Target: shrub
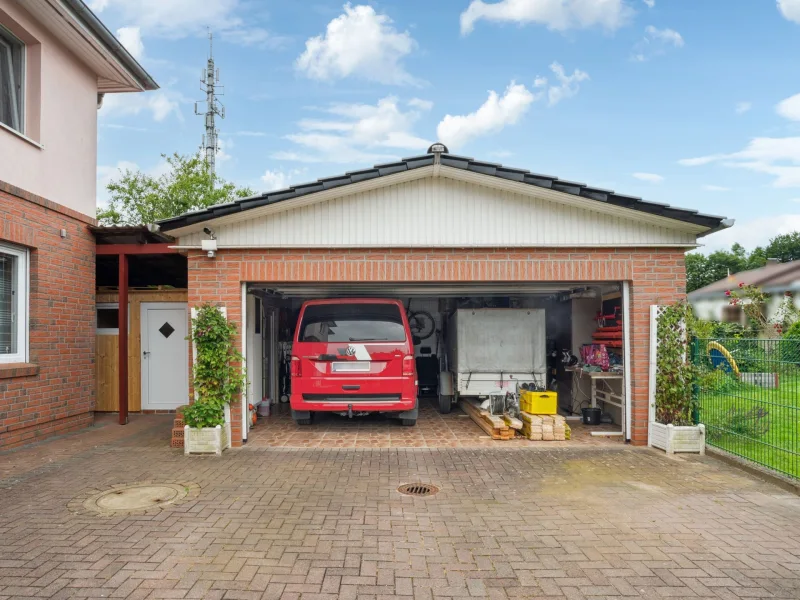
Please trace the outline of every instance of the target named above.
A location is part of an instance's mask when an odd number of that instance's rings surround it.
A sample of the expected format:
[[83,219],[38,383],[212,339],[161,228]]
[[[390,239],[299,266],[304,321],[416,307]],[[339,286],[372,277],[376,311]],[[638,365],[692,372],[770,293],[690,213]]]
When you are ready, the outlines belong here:
[[692,425],[692,413],[696,405],[692,392],[694,378],[696,369],[690,359],[689,330],[693,328],[694,318],[690,307],[683,302],[666,307],[659,317],[657,323],[657,334],[658,340],[656,382],[656,418],[661,424]]
[[185,408],[183,414],[184,421],[190,428],[201,428],[214,427],[224,424],[224,409],[210,403],[197,401]]
[[736,387],[739,383],[735,376],[721,368],[718,368],[702,374],[698,379],[698,385],[704,392],[712,394],[722,394]]
[[189,427],[213,427],[224,422],[224,407],[242,390],[244,383],[244,371],[237,363],[241,364],[243,358],[234,346],[237,330],[235,325],[229,322],[219,308],[208,303],[200,307],[192,321],[193,325],[191,338],[196,350],[196,358],[193,369],[193,385],[198,399],[184,410],[184,418]]

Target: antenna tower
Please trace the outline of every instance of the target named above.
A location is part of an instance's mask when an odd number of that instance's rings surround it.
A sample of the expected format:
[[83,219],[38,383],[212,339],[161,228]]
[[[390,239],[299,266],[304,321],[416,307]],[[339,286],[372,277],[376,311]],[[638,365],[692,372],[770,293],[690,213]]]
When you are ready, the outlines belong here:
[[[218,141],[218,131],[215,124],[215,116],[225,119],[225,107],[218,101],[217,96],[223,95],[223,86],[219,85],[219,69],[215,67],[213,56],[213,37],[210,30],[208,34],[209,44],[209,52],[206,69],[202,72],[200,89],[206,94],[206,99],[195,103],[195,114],[205,116],[205,131],[200,149],[203,153],[211,173],[215,173],[215,163],[216,155],[219,150]],[[205,112],[199,111],[199,104],[206,103]]]

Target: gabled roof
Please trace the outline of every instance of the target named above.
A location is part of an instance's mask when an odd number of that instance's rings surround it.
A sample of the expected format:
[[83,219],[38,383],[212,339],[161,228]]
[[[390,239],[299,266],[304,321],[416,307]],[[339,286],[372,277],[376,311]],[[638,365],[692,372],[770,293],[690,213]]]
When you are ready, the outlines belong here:
[[787,291],[800,280],[800,261],[791,261],[786,263],[770,262],[765,266],[761,268],[738,272],[692,292],[688,295],[690,299],[695,299],[708,296],[722,296],[727,291],[736,287],[741,283],[758,286],[767,291]]
[[[465,157],[449,154],[439,154],[441,167],[442,166],[573,195],[598,202],[696,225],[707,229],[702,235],[732,226],[732,221],[720,216],[701,214],[696,210],[678,208],[665,204],[649,202],[637,197],[629,196],[571,181],[563,180],[553,176],[532,173],[528,170],[506,167],[500,164],[480,161]],[[435,165],[435,154],[429,154],[406,158],[396,162],[377,165],[371,168],[347,173],[284,189],[265,193],[207,209],[188,213],[158,222],[163,231],[175,230],[222,217],[320,192],[369,180]]]

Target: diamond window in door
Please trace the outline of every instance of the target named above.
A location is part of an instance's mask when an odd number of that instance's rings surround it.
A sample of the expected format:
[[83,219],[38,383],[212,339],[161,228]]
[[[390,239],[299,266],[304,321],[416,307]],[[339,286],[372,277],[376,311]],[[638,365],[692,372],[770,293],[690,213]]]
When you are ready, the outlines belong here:
[[170,322],[165,322],[158,330],[165,338],[169,338],[171,335],[176,330],[168,323]]

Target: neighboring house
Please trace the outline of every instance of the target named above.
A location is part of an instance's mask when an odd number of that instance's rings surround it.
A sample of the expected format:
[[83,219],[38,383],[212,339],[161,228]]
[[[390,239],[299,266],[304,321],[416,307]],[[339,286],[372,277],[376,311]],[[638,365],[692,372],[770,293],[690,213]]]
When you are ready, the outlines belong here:
[[[335,295],[413,298],[423,306],[441,307],[465,297],[510,296],[529,307],[546,307],[550,316],[547,335],[558,343],[558,329],[581,328],[585,339],[591,340],[605,290],[615,290],[625,325],[618,347],[624,369],[622,430],[634,444],[646,444],[649,418],[648,381],[651,304],[670,304],[685,297],[685,252],[702,236],[731,225],[728,220],[591,187],[582,184],[449,154],[442,145],[433,145],[426,154],[244,199],[163,221],[161,227],[188,256],[188,301],[191,308],[210,302],[226,307],[228,318],[238,325],[250,383],[247,395],[231,406],[232,441],[239,446],[248,438],[247,404],[282,395],[270,374],[275,372],[280,340],[291,327],[290,312],[301,300]],[[593,303],[579,320],[576,316],[578,302]]]
[[105,93],[130,92],[157,89],[156,83],[80,0],[0,0],[0,448],[11,447],[92,424],[95,399],[95,240],[88,227],[95,224],[97,142],[97,111]]
[[774,317],[787,291],[797,294],[800,290],[800,261],[781,263],[771,258],[766,266],[756,269],[739,272],[688,294],[688,298],[697,316],[702,319],[706,320],[746,324],[746,319],[741,305],[731,305],[726,292],[738,288],[740,283],[757,286],[771,295],[765,307],[767,319]]

